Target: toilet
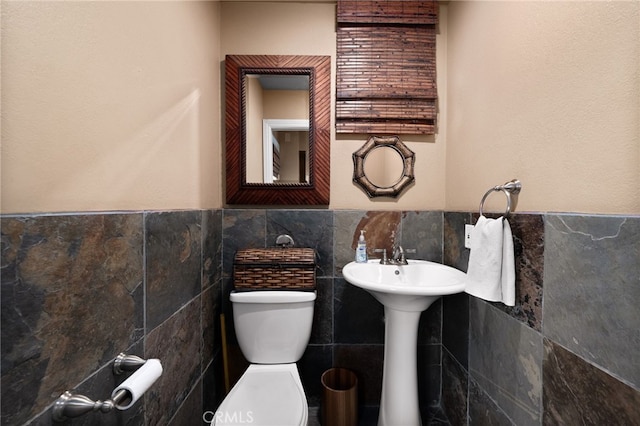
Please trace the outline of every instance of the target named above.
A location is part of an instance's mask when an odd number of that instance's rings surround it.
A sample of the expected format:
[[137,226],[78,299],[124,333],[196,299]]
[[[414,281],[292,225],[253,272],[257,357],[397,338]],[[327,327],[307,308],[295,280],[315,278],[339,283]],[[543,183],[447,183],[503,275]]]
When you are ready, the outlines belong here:
[[223,401],[214,415],[213,424],[217,426],[247,424],[258,426],[306,426],[308,418],[308,404],[296,363],[302,357],[310,337],[312,325],[315,300],[317,296],[315,291],[285,291],[269,290],[261,291],[231,292],[230,298],[233,306],[233,313],[236,336],[241,350],[250,365]]

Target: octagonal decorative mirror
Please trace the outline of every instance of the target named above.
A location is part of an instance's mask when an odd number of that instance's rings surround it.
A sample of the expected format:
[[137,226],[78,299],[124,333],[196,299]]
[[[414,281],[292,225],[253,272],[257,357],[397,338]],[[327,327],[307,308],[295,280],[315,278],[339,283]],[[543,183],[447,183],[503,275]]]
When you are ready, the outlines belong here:
[[372,135],[365,144],[357,151],[353,153],[354,169],[353,181],[365,191],[370,198],[377,197],[389,197],[396,198],[415,180],[414,173],[415,154],[396,136],[381,137]]

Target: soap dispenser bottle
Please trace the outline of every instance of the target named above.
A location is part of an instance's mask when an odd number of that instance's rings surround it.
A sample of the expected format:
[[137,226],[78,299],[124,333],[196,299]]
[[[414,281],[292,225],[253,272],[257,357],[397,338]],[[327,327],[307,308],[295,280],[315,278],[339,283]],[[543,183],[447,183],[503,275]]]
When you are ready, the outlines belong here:
[[365,231],[361,230],[361,234],[360,234],[356,250],[355,261],[358,263],[366,263],[368,259],[367,258],[367,248],[365,239],[364,235]]

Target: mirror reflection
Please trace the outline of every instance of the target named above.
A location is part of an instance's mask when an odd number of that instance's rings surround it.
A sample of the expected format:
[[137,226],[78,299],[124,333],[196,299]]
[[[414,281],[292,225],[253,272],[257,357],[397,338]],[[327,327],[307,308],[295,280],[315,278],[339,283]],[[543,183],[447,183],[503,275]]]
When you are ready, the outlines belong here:
[[388,146],[378,146],[369,152],[364,159],[364,170],[365,174],[372,184],[378,187],[390,187],[397,183],[401,178],[403,174],[404,164],[403,159],[397,150]]
[[246,113],[246,183],[267,183],[274,184],[309,183],[309,114],[310,108],[309,75],[250,74],[246,74],[243,82],[246,89],[245,107]]
[[262,155],[263,183],[309,183],[309,120],[274,120],[264,119],[262,134],[263,139],[262,146],[263,151]]

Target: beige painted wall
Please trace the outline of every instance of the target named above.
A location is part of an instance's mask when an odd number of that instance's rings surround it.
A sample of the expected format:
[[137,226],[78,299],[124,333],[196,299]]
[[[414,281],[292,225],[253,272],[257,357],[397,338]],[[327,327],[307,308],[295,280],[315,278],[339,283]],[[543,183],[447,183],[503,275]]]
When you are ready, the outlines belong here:
[[246,178],[247,182],[264,182],[263,151],[263,125],[262,120],[264,116],[263,104],[264,92],[260,83],[257,77],[248,77],[246,80],[247,89],[246,96],[246,112],[245,110],[247,124],[246,131]]
[[[220,67],[225,54],[330,54],[335,68],[335,5],[331,3],[106,2],[2,2],[2,213],[113,210],[215,208],[223,205],[221,153],[222,121]],[[455,1],[442,5],[438,39],[439,133],[432,138],[402,137],[416,155],[416,184],[395,201],[370,200],[352,182],[352,154],[365,142],[365,137],[332,137],[331,208],[475,210],[482,195],[490,187],[517,176],[524,185],[517,210],[640,214],[640,2],[526,2]],[[499,211],[505,202],[498,196],[491,199]]]
[[212,208],[221,206],[221,183],[219,23],[219,2],[6,2],[2,1],[2,213],[11,213],[146,209]]
[[[334,77],[335,75],[336,36],[335,31],[335,4],[329,3],[305,4],[293,4],[275,3],[267,4],[223,2],[221,11],[222,33],[221,54],[290,54],[331,55]],[[416,153],[416,183],[397,200],[370,200],[363,191],[352,183],[353,170],[352,153],[358,150],[367,139],[363,135],[331,137],[331,209],[443,209],[445,205],[445,176],[446,128],[442,125],[436,138],[415,136],[403,137],[403,141]],[[446,89],[445,81],[446,69],[439,67],[440,96],[440,124],[446,121],[446,110],[444,106]],[[445,18],[440,26],[440,34],[438,38],[439,64],[446,65],[445,35],[447,26]],[[335,97],[335,80],[332,84],[332,104]],[[335,123],[332,115],[332,128]],[[279,30],[286,27],[286,31]]]
[[[528,1],[522,2],[449,2],[448,75],[448,137],[446,182],[447,210],[475,210],[486,189],[515,177],[523,181],[523,190],[519,197],[518,211],[557,211],[608,213],[640,213],[640,1],[589,2]],[[491,197],[497,211],[504,208],[504,196],[497,194]]]

